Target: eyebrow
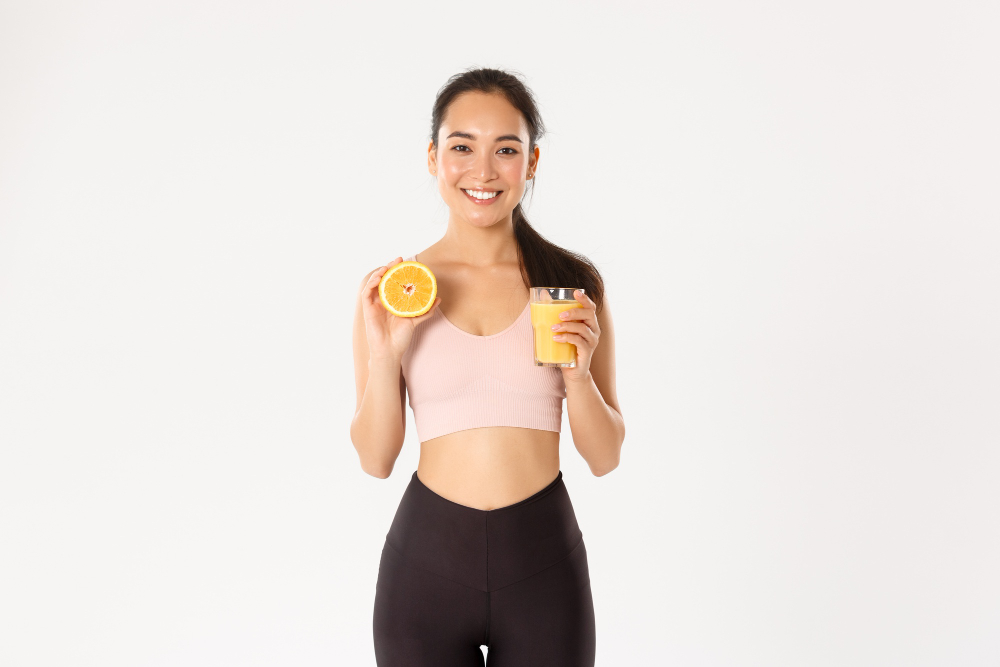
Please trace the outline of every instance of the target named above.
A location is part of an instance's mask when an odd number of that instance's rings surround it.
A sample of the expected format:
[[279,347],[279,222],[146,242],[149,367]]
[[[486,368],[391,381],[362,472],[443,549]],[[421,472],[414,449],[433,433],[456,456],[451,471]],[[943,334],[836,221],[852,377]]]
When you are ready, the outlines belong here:
[[[456,131],[445,137],[448,139],[455,137],[465,138],[471,140],[475,140],[475,137],[469,133],[460,131]],[[509,134],[507,135],[503,135],[497,138],[495,142],[508,141],[515,141],[523,144],[522,140],[516,135]]]

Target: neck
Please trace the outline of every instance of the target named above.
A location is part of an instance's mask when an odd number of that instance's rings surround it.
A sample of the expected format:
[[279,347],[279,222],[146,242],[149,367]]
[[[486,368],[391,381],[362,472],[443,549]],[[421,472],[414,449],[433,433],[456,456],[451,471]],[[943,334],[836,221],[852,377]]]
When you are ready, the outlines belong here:
[[452,257],[460,257],[464,263],[475,266],[484,266],[517,261],[517,249],[513,231],[512,215],[508,214],[505,218],[486,227],[479,227],[465,220],[456,219],[454,215],[449,216],[448,228],[440,243]]

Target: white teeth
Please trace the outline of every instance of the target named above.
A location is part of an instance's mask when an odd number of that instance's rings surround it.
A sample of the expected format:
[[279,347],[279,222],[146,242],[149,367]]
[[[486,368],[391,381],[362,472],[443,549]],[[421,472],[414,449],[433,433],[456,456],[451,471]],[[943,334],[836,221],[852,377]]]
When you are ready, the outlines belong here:
[[491,199],[498,195],[498,192],[486,192],[470,190],[463,190],[469,195],[481,200]]

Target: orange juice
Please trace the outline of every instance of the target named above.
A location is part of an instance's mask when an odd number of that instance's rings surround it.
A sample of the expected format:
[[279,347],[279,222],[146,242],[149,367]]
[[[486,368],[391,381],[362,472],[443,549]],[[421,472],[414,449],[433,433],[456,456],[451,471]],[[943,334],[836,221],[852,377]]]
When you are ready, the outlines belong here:
[[576,364],[576,346],[571,343],[553,340],[553,336],[568,333],[564,331],[555,331],[551,329],[552,325],[564,322],[559,317],[559,313],[572,308],[581,308],[582,304],[577,301],[556,300],[548,303],[534,302],[530,303],[530,309],[531,321],[534,332],[534,346],[535,362],[566,365]]

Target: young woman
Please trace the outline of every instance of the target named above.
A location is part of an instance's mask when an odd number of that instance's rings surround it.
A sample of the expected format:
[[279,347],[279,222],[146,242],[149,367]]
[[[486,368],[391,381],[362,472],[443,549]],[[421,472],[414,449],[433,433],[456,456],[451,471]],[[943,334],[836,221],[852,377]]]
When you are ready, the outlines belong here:
[[[439,93],[433,111],[428,167],[450,212],[446,231],[441,240],[412,257],[435,272],[439,295],[429,312],[414,318],[395,317],[382,306],[377,287],[385,270],[403,260],[401,256],[367,274],[360,287],[353,332],[357,406],[350,433],[364,472],[383,479],[390,474],[403,443],[407,392],[421,445],[419,463],[402,498],[383,547],[375,596],[373,624],[376,659],[380,667],[471,667],[485,664],[480,646],[488,646],[490,667],[592,667],[595,659],[595,620],[586,551],[558,462],[562,404],[565,398],[574,445],[597,477],[617,467],[626,429],[616,395],[612,320],[600,273],[589,260],[546,241],[528,224],[519,202],[537,170],[542,123],[531,93],[517,77],[498,69],[475,69],[452,77]],[[568,309],[553,336],[577,346],[576,367],[535,367],[528,286],[575,287],[580,309]]]

